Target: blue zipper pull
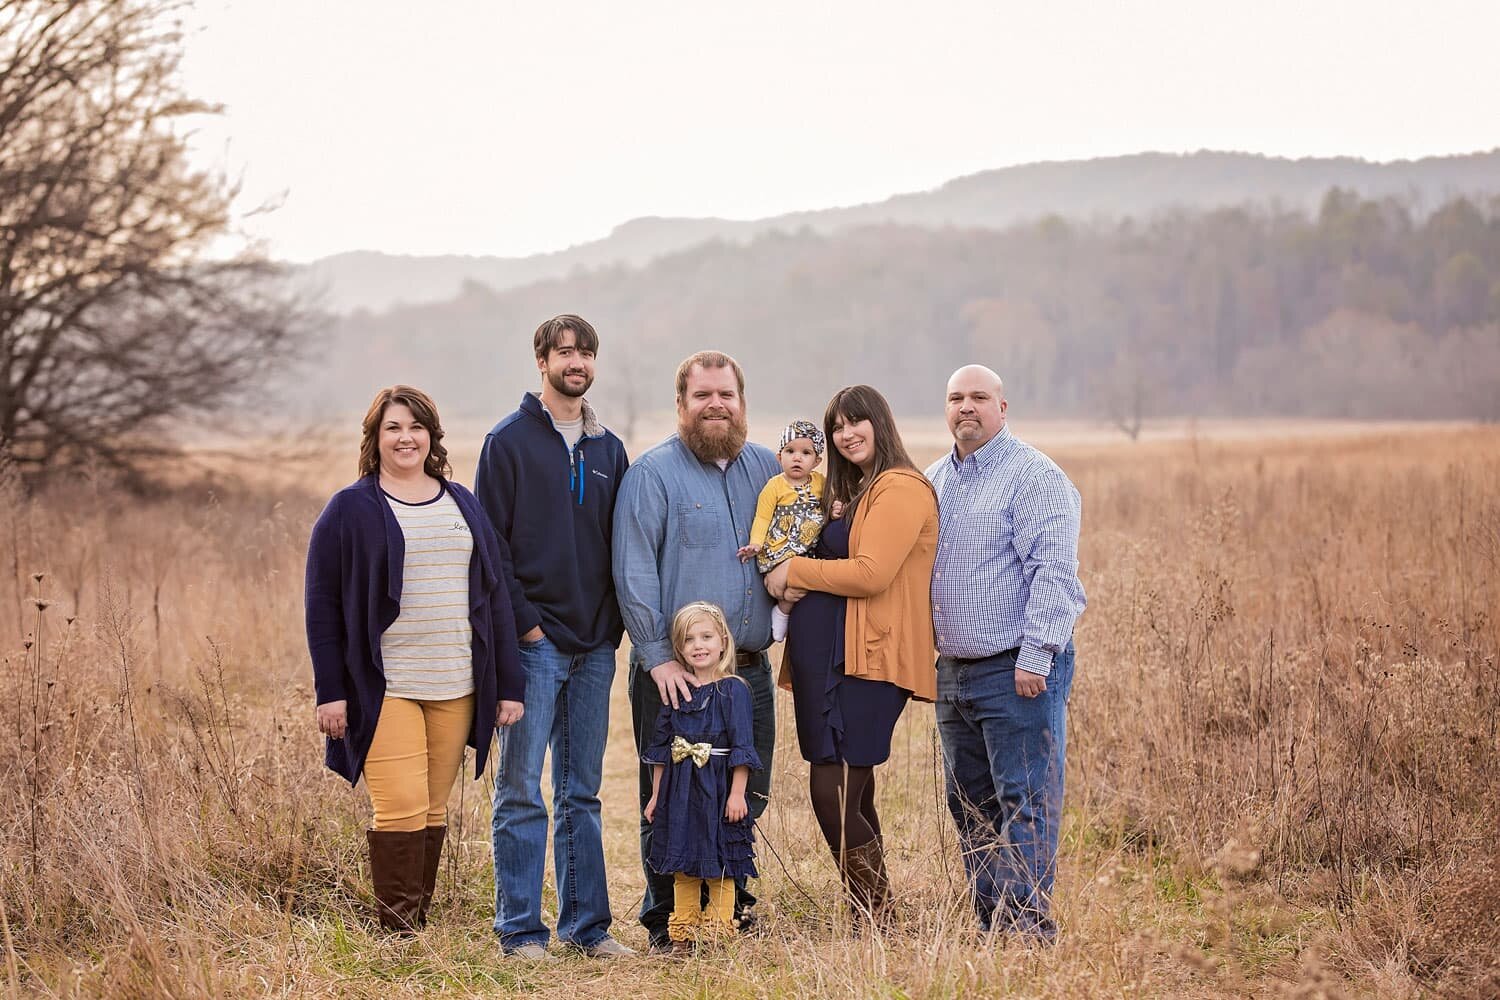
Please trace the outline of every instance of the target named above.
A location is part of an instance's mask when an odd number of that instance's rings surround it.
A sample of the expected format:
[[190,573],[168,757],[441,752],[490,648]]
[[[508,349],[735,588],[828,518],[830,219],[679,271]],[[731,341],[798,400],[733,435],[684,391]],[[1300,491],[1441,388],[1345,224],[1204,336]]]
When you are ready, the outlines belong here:
[[578,505],[583,505],[586,479],[586,461],[581,452],[578,455],[578,482],[577,486],[578,496]]

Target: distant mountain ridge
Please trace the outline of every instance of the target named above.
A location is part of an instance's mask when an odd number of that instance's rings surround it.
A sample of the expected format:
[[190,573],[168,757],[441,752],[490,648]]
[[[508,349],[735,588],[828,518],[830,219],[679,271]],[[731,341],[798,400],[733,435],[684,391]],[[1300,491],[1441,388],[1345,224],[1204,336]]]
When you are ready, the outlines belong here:
[[520,258],[451,255],[414,256],[358,251],[323,258],[302,268],[303,279],[322,292],[326,308],[342,313],[445,300],[459,293],[468,281],[499,291],[566,276],[577,270],[622,265],[639,266],[665,255],[715,240],[741,244],[769,231],[793,232],[806,228],[829,234],[857,226],[893,223],[931,228],[954,227],[997,229],[1054,214],[1071,219],[1148,218],[1176,208],[1195,210],[1251,203],[1312,211],[1330,187],[1346,188],[1368,198],[1409,198],[1419,214],[1454,196],[1500,196],[1500,148],[1486,152],[1380,163],[1349,157],[1288,159],[1257,154],[1205,151],[1188,154],[1145,153],[1087,160],[1042,162],[990,170],[952,180],[931,191],[901,194],[876,203],[791,213],[759,220],[643,217],[618,225],[607,237],[559,251]]

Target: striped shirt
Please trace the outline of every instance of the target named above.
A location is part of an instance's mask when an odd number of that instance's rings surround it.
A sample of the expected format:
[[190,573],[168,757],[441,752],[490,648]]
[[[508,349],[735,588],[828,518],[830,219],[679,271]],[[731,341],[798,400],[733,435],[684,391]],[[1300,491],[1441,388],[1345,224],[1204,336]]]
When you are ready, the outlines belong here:
[[940,516],[939,544],[932,584],[933,617],[939,654],[961,658],[980,658],[1018,647],[1017,667],[1041,675],[1049,674],[1053,658],[1070,640],[1075,622],[1087,603],[1077,575],[1081,506],[1080,494],[1059,467],[1037,449],[1016,439],[1006,427],[962,462],[955,450],[926,470],[939,496]]
[[405,548],[399,616],[380,638],[387,696],[430,701],[455,699],[473,693],[472,627],[469,616],[469,567],[475,543],[464,516],[446,488],[434,500],[412,505],[385,495],[403,533]]

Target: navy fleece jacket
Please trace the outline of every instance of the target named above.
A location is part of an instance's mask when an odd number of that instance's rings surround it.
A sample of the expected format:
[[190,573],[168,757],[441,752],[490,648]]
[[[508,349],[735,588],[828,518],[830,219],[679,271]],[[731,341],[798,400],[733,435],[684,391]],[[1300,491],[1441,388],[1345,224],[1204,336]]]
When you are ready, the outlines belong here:
[[475,478],[475,494],[513,558],[514,580],[511,595],[518,636],[539,625],[558,650],[574,655],[604,646],[617,647],[624,632],[611,572],[612,523],[616,491],[629,462],[621,440],[599,424],[589,403],[583,402],[583,433],[571,453],[537,394],[526,393],[518,409],[500,421],[484,439]]

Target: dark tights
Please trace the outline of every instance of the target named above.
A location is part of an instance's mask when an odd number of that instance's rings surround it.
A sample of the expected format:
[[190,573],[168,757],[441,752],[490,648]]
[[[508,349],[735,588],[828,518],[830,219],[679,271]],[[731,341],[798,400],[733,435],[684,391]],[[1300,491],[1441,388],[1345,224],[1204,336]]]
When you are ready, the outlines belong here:
[[875,780],[873,766],[853,766],[842,764],[812,764],[810,768],[809,789],[813,809],[825,840],[833,851],[859,847],[880,836],[881,830],[875,807]]

